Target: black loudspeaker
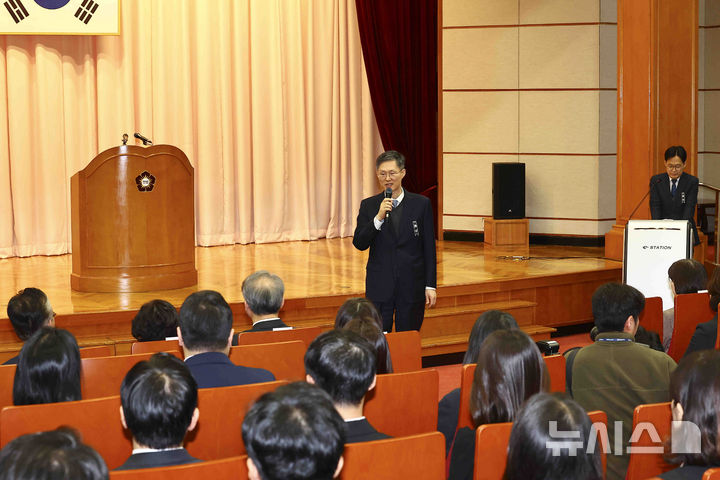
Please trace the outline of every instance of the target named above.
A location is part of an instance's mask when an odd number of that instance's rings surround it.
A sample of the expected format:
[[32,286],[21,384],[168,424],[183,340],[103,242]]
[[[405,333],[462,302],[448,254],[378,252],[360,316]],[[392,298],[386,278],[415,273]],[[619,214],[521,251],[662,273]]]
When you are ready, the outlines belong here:
[[518,219],[525,218],[525,163],[493,163],[493,172],[492,176],[493,184],[493,219]]

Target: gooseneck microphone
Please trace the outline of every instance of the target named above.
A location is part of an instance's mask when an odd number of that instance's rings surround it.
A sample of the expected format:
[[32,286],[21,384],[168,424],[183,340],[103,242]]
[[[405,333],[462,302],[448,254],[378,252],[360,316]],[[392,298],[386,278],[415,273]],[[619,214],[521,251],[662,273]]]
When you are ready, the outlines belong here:
[[[392,196],[392,190],[391,188],[387,188],[385,191],[384,196],[386,198],[391,198]],[[386,221],[389,220],[390,216],[390,210],[386,211],[385,218]]]
[[647,192],[642,198],[628,218],[628,222],[631,219],[638,209],[644,200],[647,198],[651,191],[654,186],[662,181],[659,177],[655,182],[652,183],[650,188]]
[[141,134],[137,132],[135,132],[134,135],[134,137],[142,141],[143,143],[143,145],[152,145],[153,143],[151,140]]

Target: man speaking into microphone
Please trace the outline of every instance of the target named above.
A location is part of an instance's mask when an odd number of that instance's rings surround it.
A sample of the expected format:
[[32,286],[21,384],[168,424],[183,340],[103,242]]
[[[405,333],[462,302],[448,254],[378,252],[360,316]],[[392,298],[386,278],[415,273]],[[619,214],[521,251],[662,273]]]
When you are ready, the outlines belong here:
[[394,318],[396,331],[419,330],[423,322],[425,306],[434,307],[436,300],[436,256],[432,209],[428,198],[402,189],[402,181],[406,173],[404,155],[391,149],[376,158],[376,173],[383,192],[365,199],[361,202],[352,244],[361,251],[370,248],[366,272],[366,297],[373,302],[383,318],[383,330],[391,332]]

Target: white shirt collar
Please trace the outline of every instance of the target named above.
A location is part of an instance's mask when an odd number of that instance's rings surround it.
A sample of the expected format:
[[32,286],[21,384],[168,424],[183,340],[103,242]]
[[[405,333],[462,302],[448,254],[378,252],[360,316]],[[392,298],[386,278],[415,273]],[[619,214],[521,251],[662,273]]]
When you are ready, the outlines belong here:
[[361,416],[356,418],[346,419],[345,422],[360,421],[365,419],[366,418],[365,416]]
[[398,206],[402,201],[404,198],[404,189],[401,188],[401,194],[394,200],[398,200],[397,201]]
[[139,448],[133,449],[132,454],[135,455],[135,454],[150,453],[167,451],[178,450],[185,448],[183,447],[170,447],[172,448],[163,449],[143,448]]
[[280,318],[279,317],[275,317],[273,318],[264,319],[254,322],[253,325],[255,325],[264,322],[269,321],[273,321],[280,320]]

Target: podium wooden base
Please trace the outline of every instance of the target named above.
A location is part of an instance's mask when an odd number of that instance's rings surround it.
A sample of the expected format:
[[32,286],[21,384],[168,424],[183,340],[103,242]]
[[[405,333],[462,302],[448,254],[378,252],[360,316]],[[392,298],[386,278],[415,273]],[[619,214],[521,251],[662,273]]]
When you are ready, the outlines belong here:
[[484,219],[484,243],[492,246],[503,247],[529,247],[529,221],[527,218],[521,219],[513,219],[503,220],[491,218]]
[[144,276],[118,276],[102,277],[84,276],[73,273],[71,275],[71,289],[82,292],[96,292],[109,293],[114,292],[127,293],[144,292],[156,290],[168,290],[189,287],[197,284],[198,275],[197,272],[194,268],[188,271],[162,274],[155,274]]

